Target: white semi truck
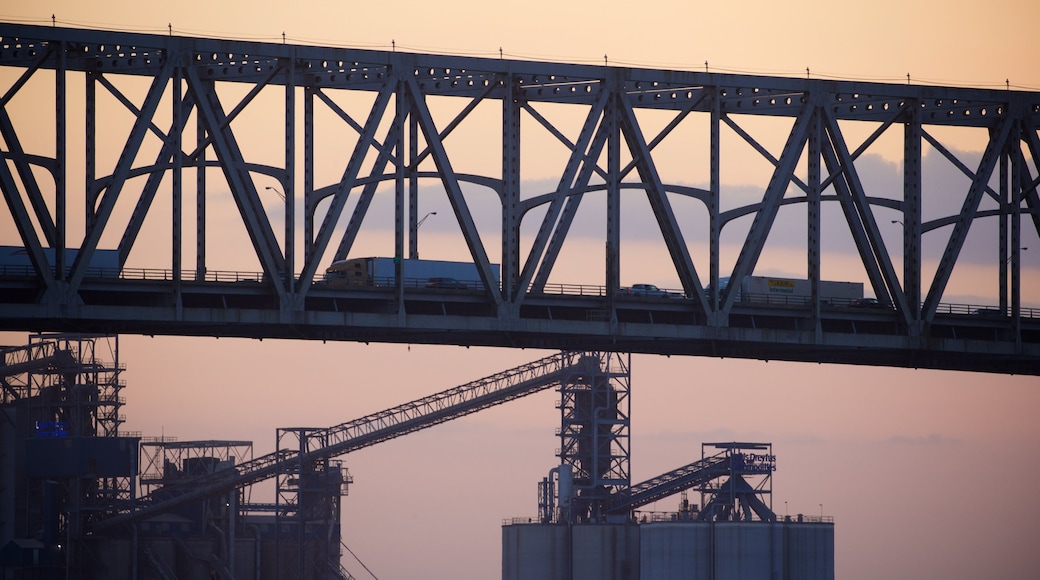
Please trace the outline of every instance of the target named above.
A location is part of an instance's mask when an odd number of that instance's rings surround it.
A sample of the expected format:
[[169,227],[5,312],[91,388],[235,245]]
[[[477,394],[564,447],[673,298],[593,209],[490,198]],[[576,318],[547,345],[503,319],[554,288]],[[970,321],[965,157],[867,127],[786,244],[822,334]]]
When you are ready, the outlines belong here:
[[[401,262],[404,287],[416,288],[479,289],[483,287],[476,263],[434,260],[404,259]],[[327,285],[335,287],[362,287],[391,286],[395,285],[396,262],[394,258],[380,257],[367,257],[335,261],[325,270],[324,281]],[[495,282],[499,282],[500,272],[499,265],[491,263],[491,272]]]
[[[811,298],[810,280],[761,276],[745,276],[741,282],[734,301],[747,304],[781,304],[800,305],[808,302]],[[863,298],[863,283],[840,281],[819,281],[818,290],[821,301],[835,305],[850,305],[855,301]],[[729,277],[719,278],[720,291],[725,292],[731,282]]]

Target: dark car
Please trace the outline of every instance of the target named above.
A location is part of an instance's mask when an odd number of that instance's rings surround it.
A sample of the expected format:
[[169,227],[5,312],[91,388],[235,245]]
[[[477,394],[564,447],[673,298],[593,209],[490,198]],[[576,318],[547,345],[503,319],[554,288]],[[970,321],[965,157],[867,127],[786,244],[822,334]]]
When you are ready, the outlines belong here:
[[634,284],[630,287],[620,289],[619,294],[624,296],[647,297],[672,298],[683,298],[680,294],[666,291],[657,287],[656,285],[639,283],[641,284]]
[[975,310],[970,313],[974,316],[990,318],[1001,318],[1005,317],[1005,312],[998,308],[980,308]]
[[850,306],[858,308],[889,308],[884,304],[880,303],[877,299],[871,298],[862,298],[854,300],[850,303]]
[[425,284],[425,288],[452,289],[465,289],[469,287],[466,284],[450,277],[432,277],[427,280]]

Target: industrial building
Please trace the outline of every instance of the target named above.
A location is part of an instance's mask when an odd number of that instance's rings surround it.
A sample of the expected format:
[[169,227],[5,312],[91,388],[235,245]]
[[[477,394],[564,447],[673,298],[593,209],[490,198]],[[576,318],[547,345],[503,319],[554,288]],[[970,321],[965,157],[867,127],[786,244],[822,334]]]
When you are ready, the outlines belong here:
[[[335,457],[550,388],[560,392],[560,465],[539,483],[538,517],[509,520],[503,528],[502,578],[833,578],[833,524],[812,518],[778,521],[771,509],[770,483],[775,461],[770,444],[707,443],[699,461],[635,486],[629,480],[629,425],[630,361],[626,354],[564,352],[326,429],[277,429],[277,451],[255,458],[249,441],[182,441],[169,437],[150,438],[122,430],[123,383],[117,336],[33,335],[26,346],[0,348],[0,379],[3,389],[0,432],[0,579],[40,578],[172,579],[351,579],[341,564],[340,503],[351,482],[350,474]],[[681,508],[673,514],[639,512],[642,505],[681,493]],[[251,486],[262,481],[274,481],[274,502],[251,502]],[[700,503],[686,500],[689,490],[700,494]]]
[[[0,578],[147,578],[168,579],[350,577],[340,570],[339,502],[350,479],[338,462],[312,462],[301,476],[300,463],[283,465],[276,474],[280,502],[269,505],[248,503],[248,485],[232,486],[120,526],[107,525],[115,516],[132,514],[138,505],[152,505],[197,489],[200,482],[236,472],[236,465],[252,459],[250,442],[226,441],[179,442],[173,438],[146,438],[122,431],[123,380],[117,336],[33,335],[27,346],[3,348],[0,371],[3,388],[0,454]],[[287,434],[287,445],[298,434]]]
[[[772,510],[772,479],[777,463],[771,444],[740,442],[704,443],[700,460],[635,485],[630,483],[629,361],[616,355],[606,355],[598,371],[561,386],[560,462],[539,485],[538,517],[507,520],[502,531],[502,580],[542,579],[691,580],[759,579],[778,580],[832,580],[834,576],[834,523],[825,517],[796,516],[779,519]],[[675,513],[639,512],[640,508],[677,494],[682,498]],[[691,490],[699,495],[700,501],[692,504],[687,497]]]

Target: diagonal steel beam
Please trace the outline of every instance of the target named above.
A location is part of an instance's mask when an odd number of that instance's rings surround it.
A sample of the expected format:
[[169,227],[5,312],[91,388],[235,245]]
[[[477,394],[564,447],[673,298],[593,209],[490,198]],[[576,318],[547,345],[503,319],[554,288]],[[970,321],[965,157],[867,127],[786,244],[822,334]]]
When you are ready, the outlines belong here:
[[44,289],[48,290],[54,287],[55,283],[54,274],[46,258],[41,242],[33,225],[8,165],[0,154],[0,186],[18,232],[32,264],[43,283]]
[[334,260],[341,260],[346,258],[359,232],[378,187],[384,179],[385,168],[393,156],[393,152],[400,142],[401,134],[395,128],[399,125],[397,116],[391,124],[381,146],[378,150],[378,155],[372,167],[367,180],[359,196],[337,250],[334,255]]
[[870,262],[878,265],[884,285],[874,287],[877,298],[883,302],[892,302],[903,316],[905,322],[909,323],[912,319],[907,303],[906,298],[879,230],[869,201],[857,172],[854,161],[835,118],[829,109],[821,107],[830,141],[831,146],[837,158],[838,165],[845,177],[849,196],[844,196],[855,210],[855,216],[850,212],[846,213],[847,218],[851,218],[850,227],[864,231],[869,250]]
[[145,98],[144,102],[135,121],[105,192],[94,215],[94,223],[87,232],[76,256],[69,278],[69,290],[75,292],[80,284],[128,177],[138,152],[174,70],[172,63],[168,62],[153,79]]
[[525,292],[542,260],[545,249],[549,241],[551,232],[555,228],[564,203],[571,189],[575,176],[584,160],[588,158],[588,150],[610,96],[610,91],[602,91],[593,107],[589,110],[582,128],[550,202],[529,252],[518,283],[517,294]]
[[[201,154],[204,149],[212,145],[215,133],[218,129],[223,130],[245,109],[262,90],[272,83],[274,78],[284,73],[284,64],[280,62],[270,70],[265,77],[255,84],[230,112],[222,116],[222,121],[220,127],[214,127],[209,131],[204,139],[199,140],[198,147],[187,156],[194,159]],[[195,67],[190,66],[186,68],[195,71]]]
[[412,111],[417,117],[419,127],[422,131],[440,175],[444,188],[479,274],[487,292],[496,306],[500,311],[503,305],[500,283],[493,275],[488,257],[457,179],[432,116],[414,76],[406,75],[405,81],[407,98],[411,99]]
[[[1026,115],[1023,118],[1023,134],[1033,162],[1033,166],[1038,169],[1038,176],[1036,180],[1030,180],[1028,184],[1023,184],[1024,198],[1037,233],[1040,237],[1040,196],[1037,189],[1040,178],[1040,135],[1030,116]],[[1022,172],[1022,178],[1029,181],[1028,168]]]
[[629,102],[619,99],[620,128],[646,189],[647,196],[675,268],[684,289],[686,296],[694,299],[705,314],[710,310],[688,248],[676,218],[637,118]]
[[967,236],[968,231],[978,209],[979,204],[1001,153],[1004,149],[1015,120],[1009,117],[1001,120],[997,127],[991,132],[991,136],[977,170],[974,174],[974,178],[939,264],[923,306],[922,318],[930,323],[934,318],[938,305]]
[[[311,251],[304,264],[300,278],[305,281],[312,279],[331,239],[334,229],[342,214],[351,190],[356,183],[357,176],[373,142],[373,138],[390,100],[394,93],[394,83],[385,81],[371,107],[363,130],[359,136],[343,174],[332,196],[331,203],[325,214],[321,225],[318,229]],[[307,199],[308,212],[304,219],[313,220],[312,213],[316,204],[315,200]],[[391,149],[384,145],[381,150]],[[307,196],[313,196],[312,192],[308,191]]]
[[[663,128],[658,133],[654,138],[649,141],[647,146],[650,151],[652,151],[698,107],[699,107],[706,97],[708,93],[702,90],[697,99],[692,101],[676,114],[670,122]],[[636,160],[630,160],[628,164],[620,171],[620,175],[626,175],[636,168]]]
[[188,90],[194,95],[197,111],[204,124],[236,204],[261,266],[268,280],[275,288],[280,298],[286,296],[285,273],[285,263],[274,234],[273,229],[260,200],[254,184],[246,170],[243,156],[212,84],[199,78],[198,69],[194,67],[187,67]]
[[724,293],[719,309],[724,316],[728,316],[731,310],[743,278],[752,273],[763,249],[764,243],[772,226],[788,185],[792,180],[794,170],[808,138],[808,131],[814,114],[814,108],[808,101],[803,107],[792,128],[765,192],[760,210],[756,214],[730,277],[731,282]]
[[[4,156],[12,162],[25,189],[25,193],[28,198],[44,238],[53,247],[56,243],[56,227],[44,197],[31,167],[32,156],[27,156],[21,144],[16,130],[6,108],[0,108],[0,134],[8,146],[8,150]],[[43,167],[53,174],[56,163],[54,159],[47,159],[47,163]]]
[[[976,176],[967,165],[966,165],[933,136],[926,131],[922,130],[922,137],[931,145],[965,176],[973,180]],[[983,189],[987,195],[998,203],[1003,203],[1001,195],[987,184]]]
[[[135,116],[139,116],[141,112],[104,74],[98,74],[94,77],[110,94]],[[160,139],[165,140],[169,137],[160,128],[153,123],[149,123],[148,128],[153,133]]]
[[[598,167],[594,160],[600,156],[609,134],[605,123],[601,123],[589,151],[582,164],[582,169],[574,185],[573,191],[567,198],[559,220],[554,228],[551,240],[532,283],[532,292],[542,292],[558,257],[583,197],[583,191],[588,185],[593,174],[597,171]],[[521,299],[524,293],[517,292]]]
[[[482,93],[470,100],[462,110],[450,121],[445,126],[439,133],[441,142],[445,140],[477,106],[495,90],[494,84],[490,84]],[[414,164],[416,167],[432,154],[432,149],[428,146],[422,151],[417,153]]]
[[[775,167],[779,165],[779,160],[753,137],[733,120],[729,115],[723,115],[721,119],[725,123],[758,153]],[[796,175],[791,174],[791,182],[804,192],[809,193],[811,188]]]
[[[119,254],[119,267],[122,268],[143,226],[146,217],[165,174],[163,171],[154,170],[150,173],[118,246]],[[183,157],[183,153],[178,146],[179,139],[174,139],[173,136],[182,135],[187,118],[194,107],[194,97],[189,93],[182,102],[183,111],[181,119],[172,123],[168,133],[170,137],[165,139],[164,144],[156,158],[153,168],[164,168],[171,163],[175,156]]]

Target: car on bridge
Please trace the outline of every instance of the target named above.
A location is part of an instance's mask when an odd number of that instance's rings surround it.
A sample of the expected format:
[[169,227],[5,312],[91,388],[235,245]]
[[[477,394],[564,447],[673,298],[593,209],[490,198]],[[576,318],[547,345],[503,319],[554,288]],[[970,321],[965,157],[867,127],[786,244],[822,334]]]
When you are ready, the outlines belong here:
[[425,288],[432,289],[455,289],[457,290],[468,289],[469,287],[466,283],[450,277],[430,277],[425,284]]
[[622,288],[618,291],[620,296],[644,297],[671,298],[683,298],[681,294],[667,291],[659,288],[653,284],[639,283],[627,288]]
[[851,301],[849,306],[856,308],[886,309],[890,307],[874,298],[861,298]]

